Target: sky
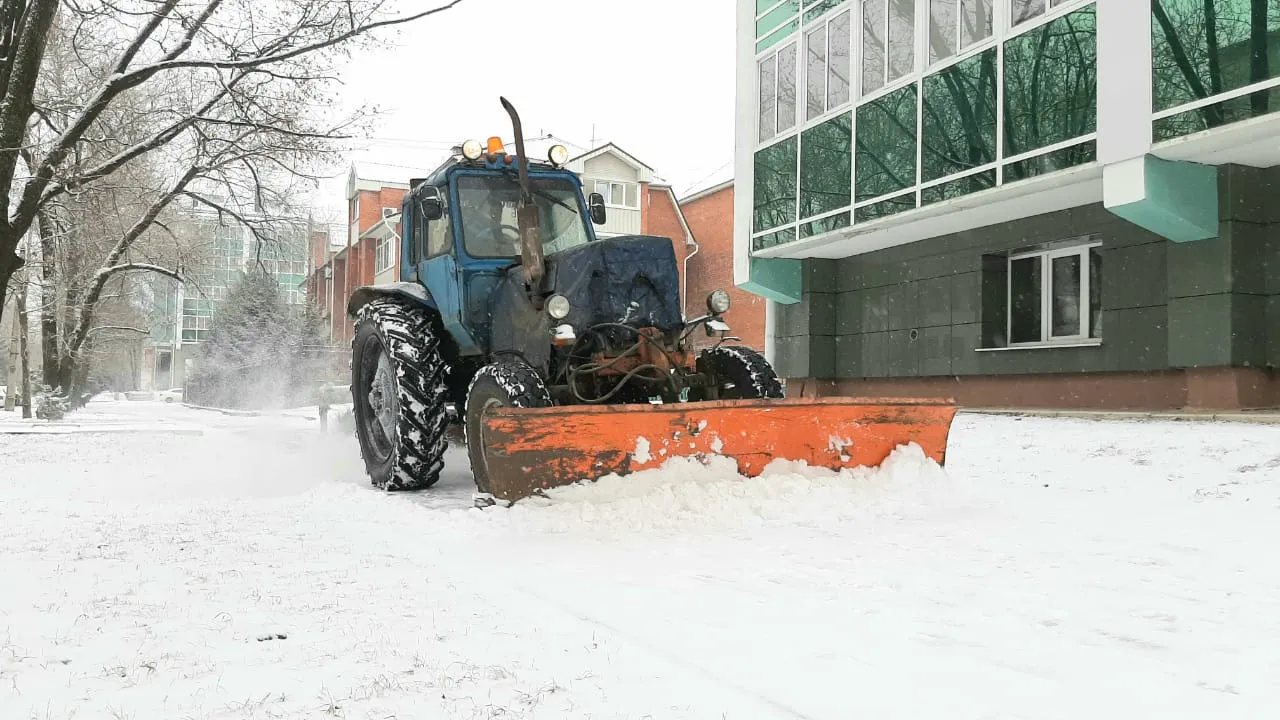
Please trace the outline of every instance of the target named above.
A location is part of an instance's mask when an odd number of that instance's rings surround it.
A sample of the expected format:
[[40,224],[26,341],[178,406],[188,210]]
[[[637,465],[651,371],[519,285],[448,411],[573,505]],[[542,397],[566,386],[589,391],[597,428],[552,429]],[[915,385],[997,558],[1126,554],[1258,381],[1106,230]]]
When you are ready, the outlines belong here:
[[[527,137],[552,134],[564,140],[573,155],[611,141],[647,164],[680,193],[713,180],[731,178],[734,141],[734,8],[732,0],[652,0],[637,3],[588,0],[465,0],[453,9],[401,28],[383,50],[356,56],[343,76],[343,99],[350,107],[365,102],[380,107],[373,136],[354,143],[339,174],[322,185],[320,200],[343,214],[346,171],[354,162],[363,176],[401,182],[442,162],[450,147],[470,138],[511,137],[511,124],[498,99],[505,95],[521,114]],[[440,3],[444,0],[404,0],[406,7]],[[499,44],[488,39],[501,34],[511,39]]]

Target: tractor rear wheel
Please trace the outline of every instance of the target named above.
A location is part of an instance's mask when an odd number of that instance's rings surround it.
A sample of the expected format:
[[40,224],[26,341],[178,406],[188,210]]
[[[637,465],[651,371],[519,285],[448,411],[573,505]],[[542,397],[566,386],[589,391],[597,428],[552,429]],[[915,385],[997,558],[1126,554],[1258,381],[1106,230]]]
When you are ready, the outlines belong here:
[[445,433],[448,421],[445,405],[444,376],[447,369],[440,353],[440,343],[427,310],[391,298],[379,298],[362,307],[357,316],[353,350],[351,389],[355,422],[362,455],[373,486],[389,491],[415,490],[432,487],[439,479],[446,447]]
[[535,369],[521,360],[500,360],[481,368],[474,377],[468,391],[465,413],[466,444],[478,493],[490,493],[489,473],[485,455],[486,441],[483,423],[483,417],[487,411],[497,408],[534,408],[551,406],[552,402],[545,384]]
[[750,348],[742,346],[719,346],[701,354],[698,359],[698,370],[710,374],[715,380],[718,399],[759,399],[764,398],[779,399],[784,397],[783,387],[775,371],[762,354]]

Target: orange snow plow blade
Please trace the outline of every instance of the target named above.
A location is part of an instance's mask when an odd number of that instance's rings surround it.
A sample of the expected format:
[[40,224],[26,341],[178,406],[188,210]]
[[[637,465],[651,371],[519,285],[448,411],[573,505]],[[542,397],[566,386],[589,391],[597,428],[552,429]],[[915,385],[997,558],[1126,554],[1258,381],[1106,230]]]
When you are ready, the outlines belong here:
[[733,458],[743,476],[755,477],[775,458],[804,461],[810,466],[834,469],[879,465],[897,446],[914,442],[932,459],[943,465],[951,423],[958,409],[952,400],[823,398],[815,399],[735,400],[656,405],[566,406],[531,409],[496,408],[485,416],[486,458],[492,496],[509,503],[553,487],[656,468],[670,458],[718,455]]

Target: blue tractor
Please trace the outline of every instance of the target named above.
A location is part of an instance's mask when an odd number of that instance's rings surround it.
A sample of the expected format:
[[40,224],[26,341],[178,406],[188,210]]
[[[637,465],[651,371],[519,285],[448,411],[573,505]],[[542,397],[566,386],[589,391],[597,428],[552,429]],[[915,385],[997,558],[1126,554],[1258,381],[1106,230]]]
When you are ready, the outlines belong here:
[[[564,167],[569,157],[563,145],[552,148],[547,162],[534,162],[526,155],[519,115],[505,97],[501,100],[514,126],[517,155],[508,154],[499,138],[465,143],[428,178],[413,181],[402,206],[401,281],[358,288],[349,299],[348,313],[355,318],[351,387],[360,449],[373,485],[386,490],[414,490],[433,486],[441,474],[451,424],[462,424],[478,493],[511,501],[541,488],[627,469],[632,448],[614,448],[608,463],[565,462],[578,451],[556,447],[558,440],[543,433],[537,468],[511,460],[510,444],[530,438],[519,430],[491,436],[483,418],[503,409],[591,408],[593,412],[557,419],[559,428],[580,427],[586,421],[616,429],[618,416],[607,408],[783,397],[782,385],[763,355],[728,336],[729,294],[716,290],[707,300],[707,314],[690,319],[683,318],[677,262],[670,238],[641,235],[600,239],[593,228],[606,222],[606,206],[600,193],[585,196],[578,176]],[[695,353],[689,343],[694,332],[704,332],[716,345]]]

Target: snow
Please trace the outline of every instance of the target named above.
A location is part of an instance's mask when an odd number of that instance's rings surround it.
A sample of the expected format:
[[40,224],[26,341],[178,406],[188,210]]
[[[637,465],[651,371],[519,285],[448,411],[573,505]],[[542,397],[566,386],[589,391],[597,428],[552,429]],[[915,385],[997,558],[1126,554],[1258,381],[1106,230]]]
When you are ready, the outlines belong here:
[[243,417],[147,402],[96,402],[67,419],[81,427],[75,435],[0,434],[0,717],[7,718],[851,718],[1258,718],[1280,704],[1280,565],[1271,556],[1280,538],[1280,427],[1229,423],[1028,419],[960,414],[944,471],[913,447],[900,448],[880,469],[832,473],[776,460],[760,479],[740,479],[727,458],[671,459],[664,469],[563,488],[512,506],[474,509],[464,449],[452,448],[441,484],[417,494],[384,494],[366,484],[354,438],[320,433],[314,410]]

